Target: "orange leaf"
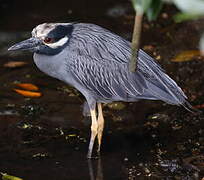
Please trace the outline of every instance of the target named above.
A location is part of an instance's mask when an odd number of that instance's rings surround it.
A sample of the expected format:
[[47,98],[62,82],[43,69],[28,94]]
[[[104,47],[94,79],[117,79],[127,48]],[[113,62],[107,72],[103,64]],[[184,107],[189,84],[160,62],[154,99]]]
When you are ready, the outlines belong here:
[[24,91],[26,90],[13,89],[13,90],[22,95],[28,97],[38,97],[42,96],[42,93],[38,92]]
[[3,66],[9,68],[14,68],[21,67],[27,64],[27,62],[19,61],[11,61],[9,62],[4,64]]
[[201,55],[199,50],[190,50],[188,51],[184,51],[176,55],[171,61],[174,62],[183,62],[193,60],[193,58],[194,58]]
[[36,91],[40,89],[36,86],[36,85],[28,83],[20,83],[16,84],[16,85],[26,90],[30,90],[33,91],[31,90]]
[[204,108],[204,104],[201,104],[193,106],[194,108],[203,109]]

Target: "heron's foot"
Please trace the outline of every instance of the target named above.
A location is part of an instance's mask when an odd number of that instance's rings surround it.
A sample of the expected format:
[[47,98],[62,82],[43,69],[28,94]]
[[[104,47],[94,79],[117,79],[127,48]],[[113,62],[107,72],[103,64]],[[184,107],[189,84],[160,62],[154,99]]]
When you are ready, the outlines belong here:
[[98,149],[97,152],[97,156],[100,157],[101,156],[100,149]]
[[[88,153],[87,155],[87,159],[89,159],[96,160],[100,158],[100,156],[96,155],[98,156],[92,156],[92,155]],[[97,152],[97,154],[98,154],[98,153]]]
[[100,159],[100,149],[99,151],[97,150],[96,154],[94,151],[94,153],[91,151],[90,150],[87,154],[87,159],[94,159],[95,160]]

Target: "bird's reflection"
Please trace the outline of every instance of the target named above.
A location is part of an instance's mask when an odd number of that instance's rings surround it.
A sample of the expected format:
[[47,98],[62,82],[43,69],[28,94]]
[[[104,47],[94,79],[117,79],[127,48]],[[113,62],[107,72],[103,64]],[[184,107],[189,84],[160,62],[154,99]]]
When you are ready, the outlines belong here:
[[[103,172],[102,165],[100,157],[98,160],[94,160],[88,159],[88,164],[90,179],[93,180],[103,180]],[[97,162],[97,167],[95,170],[93,167],[93,163],[94,163]]]

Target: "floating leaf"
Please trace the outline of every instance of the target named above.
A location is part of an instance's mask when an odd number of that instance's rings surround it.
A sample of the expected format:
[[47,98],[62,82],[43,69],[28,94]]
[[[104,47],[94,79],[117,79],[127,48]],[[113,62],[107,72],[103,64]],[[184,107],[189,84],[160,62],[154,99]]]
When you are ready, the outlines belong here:
[[9,62],[4,64],[3,66],[9,68],[15,68],[24,66],[28,63],[21,61],[11,61]]
[[203,109],[204,108],[204,104],[201,104],[193,106],[194,108]]
[[26,90],[30,90],[33,91],[31,90],[36,91],[40,89],[35,85],[30,83],[29,83],[20,83],[16,84],[16,85]]
[[13,90],[22,95],[28,97],[41,97],[42,95],[42,93],[38,92],[34,92],[28,91],[17,89],[13,89]]
[[199,50],[191,50],[187,51],[184,51],[176,55],[171,61],[176,62],[183,62],[193,60],[193,58],[201,55]]
[[76,137],[78,135],[74,134],[70,134],[66,136],[70,137]]
[[5,173],[1,173],[2,177],[2,180],[24,180],[21,178],[9,175]]

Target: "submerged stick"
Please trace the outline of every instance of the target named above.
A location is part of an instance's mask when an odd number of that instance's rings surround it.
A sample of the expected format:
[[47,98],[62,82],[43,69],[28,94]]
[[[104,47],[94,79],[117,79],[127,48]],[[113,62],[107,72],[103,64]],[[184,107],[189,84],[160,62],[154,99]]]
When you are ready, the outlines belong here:
[[140,38],[142,26],[143,13],[139,12],[141,13],[136,12],[134,27],[133,35],[132,40],[132,46],[131,44],[132,48],[130,49],[132,49],[130,61],[129,66],[129,71],[132,72],[136,72],[137,66],[138,52],[139,50]]

